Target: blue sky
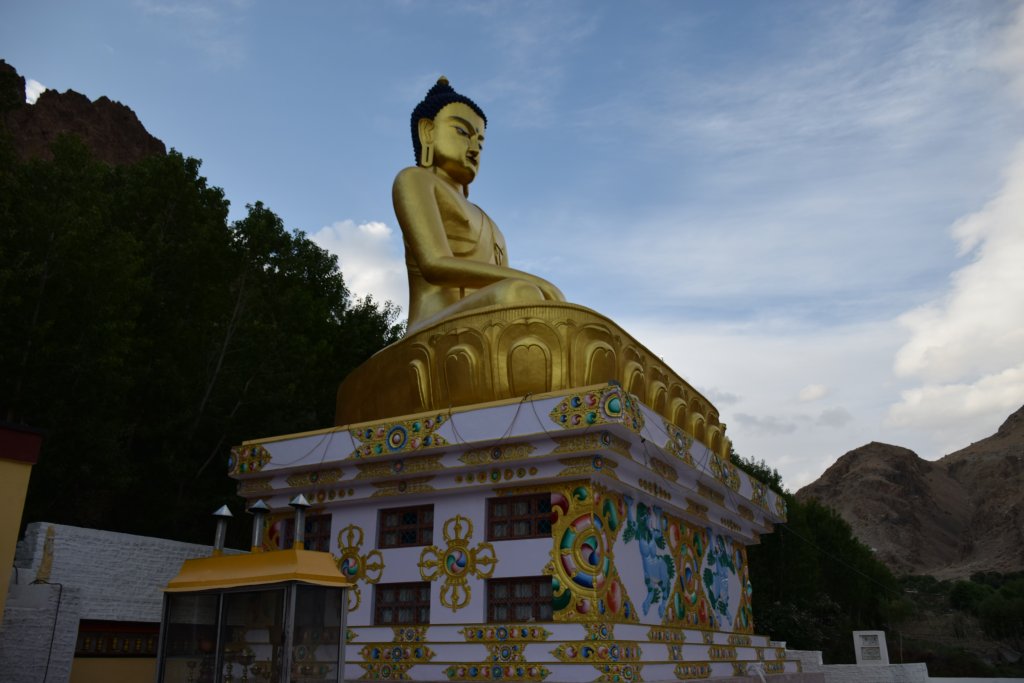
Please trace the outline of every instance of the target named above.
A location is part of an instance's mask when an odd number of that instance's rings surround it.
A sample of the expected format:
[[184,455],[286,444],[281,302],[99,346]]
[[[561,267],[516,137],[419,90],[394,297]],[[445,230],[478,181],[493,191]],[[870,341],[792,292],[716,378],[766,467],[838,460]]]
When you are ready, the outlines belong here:
[[792,488],[808,483],[845,451],[874,440],[904,445],[932,460],[991,433],[1024,399],[1024,11],[1020,2],[465,2],[190,2],[94,0],[88,3],[35,1],[0,8],[0,55],[38,86],[107,96],[131,106],[152,134],[186,154],[201,158],[209,181],[224,188],[237,219],[257,199],[337,254],[352,290],[406,303],[400,238],[390,202],[390,181],[412,158],[407,115],[441,73],[488,113],[487,148],[471,196],[507,234],[511,263],[552,280],[574,301],[612,317],[716,402],[738,451],[776,465]]

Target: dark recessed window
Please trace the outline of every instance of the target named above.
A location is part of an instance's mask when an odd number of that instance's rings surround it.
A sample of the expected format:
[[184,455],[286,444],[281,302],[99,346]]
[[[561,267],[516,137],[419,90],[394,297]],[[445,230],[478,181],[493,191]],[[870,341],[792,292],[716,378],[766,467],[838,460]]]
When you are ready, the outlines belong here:
[[375,600],[374,617],[374,625],[388,625],[429,624],[430,600],[430,582],[411,582],[407,583],[379,584],[374,587]]
[[[305,516],[304,523],[305,537],[303,549],[324,552],[330,552],[332,514],[327,514]],[[283,521],[282,549],[290,549],[294,542],[294,518]]]
[[380,510],[379,516],[378,548],[390,548],[429,545],[433,543],[433,505],[424,505],[414,507],[394,508]]
[[488,500],[488,527],[487,538],[491,541],[541,537],[549,537],[551,533],[551,521],[552,509],[550,492],[528,495],[493,498]]
[[503,579],[491,579],[487,581],[487,617],[489,622],[515,622],[552,621],[552,579],[549,575],[539,577],[523,577]]

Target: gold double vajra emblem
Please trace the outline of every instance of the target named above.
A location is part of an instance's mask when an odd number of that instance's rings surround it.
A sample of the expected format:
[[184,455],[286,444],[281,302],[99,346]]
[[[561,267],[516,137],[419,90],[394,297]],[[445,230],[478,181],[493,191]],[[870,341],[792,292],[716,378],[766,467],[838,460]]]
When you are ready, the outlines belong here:
[[443,550],[435,546],[429,546],[422,551],[418,565],[422,579],[428,581],[443,579],[440,594],[441,604],[455,611],[466,606],[471,598],[471,589],[467,579],[471,575],[479,579],[490,578],[497,562],[493,546],[485,541],[470,550],[469,545],[473,532],[473,526],[470,520],[459,514],[445,522],[442,530],[447,547]]

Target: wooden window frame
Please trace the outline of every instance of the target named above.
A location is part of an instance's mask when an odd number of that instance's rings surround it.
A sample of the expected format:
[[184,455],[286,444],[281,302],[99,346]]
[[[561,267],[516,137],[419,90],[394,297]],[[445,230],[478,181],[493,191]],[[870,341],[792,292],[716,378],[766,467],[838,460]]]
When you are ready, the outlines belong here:
[[[553,589],[551,576],[529,576],[487,580],[487,612],[486,617],[488,623],[510,623],[549,622],[553,620]],[[515,595],[514,587],[521,587],[528,584],[532,588],[531,595],[527,597]],[[498,607],[508,607],[508,618],[499,618],[496,613]],[[518,613],[516,607],[529,606],[529,615]],[[506,595],[502,597],[497,596],[500,587],[507,587]]]
[[[433,504],[381,509],[378,513],[377,547],[381,549],[424,546],[431,545],[433,541]],[[390,525],[385,523],[386,516],[390,514],[400,514],[416,512],[416,521],[412,523],[401,523]],[[385,534],[397,532],[400,539],[395,543],[386,542]],[[401,540],[402,533],[414,532],[415,540],[405,541]]]
[[[373,622],[375,626],[429,625],[430,621],[430,582],[422,581],[420,582],[403,582],[374,585],[374,599]],[[417,598],[413,600],[401,600],[398,596],[401,589],[412,588],[417,592]],[[402,620],[398,619],[400,607],[412,609],[412,620]],[[387,591],[394,591],[395,599],[390,601],[384,599]],[[391,610],[392,617],[388,620],[386,616],[387,610]]]
[[[331,532],[333,516],[330,512],[312,515],[307,515],[304,520],[305,531],[304,540],[304,549],[325,552],[331,552]],[[294,542],[294,515],[285,521],[281,534],[282,549],[290,549]]]
[[[540,493],[498,497],[487,499],[487,541],[517,540],[533,538],[550,538],[552,533],[552,523],[553,507],[551,503],[551,493],[547,492]],[[530,509],[529,513],[517,515],[512,513],[500,515],[495,513],[495,507],[504,504],[510,506],[525,500],[530,502]],[[516,523],[526,522],[529,526],[529,530],[525,533],[515,533]],[[496,531],[498,525],[507,525],[508,531],[507,535],[499,535]]]

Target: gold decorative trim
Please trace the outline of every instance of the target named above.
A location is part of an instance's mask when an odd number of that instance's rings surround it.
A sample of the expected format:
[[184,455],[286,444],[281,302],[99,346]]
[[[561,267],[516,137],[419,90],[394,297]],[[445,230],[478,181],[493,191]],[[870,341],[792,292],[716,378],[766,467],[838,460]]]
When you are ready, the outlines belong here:
[[705,662],[690,662],[688,663],[677,663],[673,672],[678,680],[693,680],[710,678],[712,671],[711,663]]
[[434,479],[434,476],[429,476],[404,480],[396,482],[375,482],[371,485],[379,489],[372,494],[372,497],[391,496],[402,495],[414,493],[434,491],[434,487],[427,483]]
[[355,465],[358,471],[355,480],[412,474],[436,471],[444,468],[441,462],[442,454],[410,458],[396,459],[391,461],[373,462]]
[[705,630],[701,632],[702,640],[704,644],[710,645],[714,645],[714,636],[713,632]]
[[559,463],[566,467],[556,476],[563,477],[570,477],[594,475],[601,475],[618,480],[618,476],[614,469],[619,465],[614,461],[599,455],[581,456],[570,458],[559,459]]
[[743,635],[733,634],[728,637],[727,641],[729,645],[738,646],[752,646],[752,640],[749,635]]
[[644,681],[641,674],[643,665],[638,663],[610,663],[602,665],[595,665],[595,669],[601,674],[596,680],[602,683],[621,683],[624,681],[630,681],[637,683]]
[[446,440],[435,431],[448,420],[444,413],[431,417],[421,417],[395,422],[383,422],[349,430],[352,438],[361,444],[346,457],[352,459],[371,458],[386,455],[407,453],[426,448],[432,448],[448,445]]
[[482,663],[475,663],[453,664],[447,667],[444,672],[449,681],[491,681],[496,680],[519,681],[542,681],[551,674],[550,670],[542,664],[514,663],[504,665],[495,663],[486,662]]
[[611,450],[632,460],[628,442],[606,431],[570,435],[552,437],[557,445],[551,454],[565,454],[601,450]]
[[557,404],[548,415],[555,424],[567,429],[588,427],[606,424],[622,424],[639,434],[644,426],[644,418],[639,409],[639,403],[636,397],[624,391],[618,385],[610,385],[569,395]]
[[740,504],[737,509],[739,515],[743,518],[751,522],[755,521],[754,520],[754,515],[753,511],[749,508]]
[[597,622],[599,623],[587,623],[583,624],[586,631],[586,640],[591,641],[610,641],[615,639],[614,634],[614,623]]
[[393,642],[400,643],[408,643],[423,642],[426,640],[427,626],[393,626]]
[[627,641],[576,641],[561,643],[550,653],[563,663],[583,663],[587,664],[629,662],[639,662],[641,658],[641,649],[637,642]]
[[493,489],[494,494],[500,497],[523,495],[534,493],[553,492],[560,491],[563,485],[571,485],[565,482],[553,484],[541,484],[514,486],[505,488]]
[[668,491],[655,482],[639,479],[638,484],[639,487],[649,493],[665,500],[671,500],[672,496]]
[[533,444],[524,442],[498,445],[488,448],[476,449],[464,452],[458,460],[468,465],[479,465],[505,461],[527,459],[536,448]]
[[685,633],[682,629],[670,628],[663,628],[653,627],[647,633],[647,637],[649,641],[656,642],[685,643],[686,639]]
[[739,469],[733,464],[725,460],[715,453],[710,453],[709,463],[711,472],[715,479],[721,482],[734,491],[738,491],[740,487]]
[[235,447],[231,449],[228,462],[229,475],[244,474],[259,472],[271,461],[271,455],[260,443]]
[[708,506],[698,503],[690,498],[686,498],[687,507],[686,508],[686,512],[703,519],[708,520]]
[[712,501],[720,506],[724,506],[724,495],[721,493],[711,488],[702,482],[698,482],[697,487],[697,492],[700,496]]
[[738,524],[729,518],[723,517],[720,519],[720,523],[724,526],[735,532],[740,532],[743,528]]
[[693,437],[685,433],[678,427],[667,420],[663,420],[663,424],[669,438],[663,449],[681,460],[692,468],[695,466],[691,451],[694,441]]
[[320,484],[326,485],[331,484],[342,478],[342,469],[328,469],[330,470],[295,473],[287,477],[286,482],[288,486],[292,488],[310,486]]
[[268,492],[273,490],[272,481],[273,477],[266,477],[268,478],[248,479],[240,480],[238,486],[237,491],[240,496],[243,496]]
[[528,624],[511,623],[507,624],[473,626],[465,627],[459,631],[467,642],[497,643],[506,642],[543,642],[548,640],[553,633],[542,627]]
[[675,469],[666,462],[657,458],[652,457],[650,460],[650,466],[653,471],[669,481],[674,482],[678,481],[678,475]]
[[708,648],[708,656],[711,661],[735,661],[737,658],[737,652],[736,648],[732,646],[713,645]]

